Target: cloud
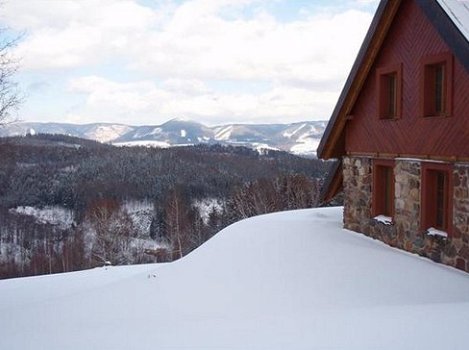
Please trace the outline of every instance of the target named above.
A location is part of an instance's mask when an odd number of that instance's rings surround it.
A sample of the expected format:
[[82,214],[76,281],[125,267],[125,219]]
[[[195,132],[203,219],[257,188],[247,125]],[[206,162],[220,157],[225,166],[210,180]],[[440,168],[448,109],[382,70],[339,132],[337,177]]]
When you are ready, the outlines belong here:
[[134,59],[131,64],[133,68],[161,76],[194,77],[200,79],[254,79],[308,81],[319,81],[336,80],[343,77],[350,68],[350,64],[363,37],[365,29],[370,19],[370,15],[357,11],[348,11],[342,14],[310,18],[285,24],[276,21],[271,16],[261,15],[249,20],[226,21],[215,15],[196,16],[192,17],[186,14],[187,9],[177,9],[172,20],[163,32],[153,33],[144,41],[130,46]]
[[3,20],[10,28],[25,32],[25,39],[18,46],[16,53],[22,59],[23,69],[32,70],[73,68],[101,62],[107,60],[115,55],[121,55],[125,53],[125,47],[144,33],[155,23],[159,20],[158,13],[131,1],[108,0],[54,1],[35,1],[15,0],[6,3]]
[[30,32],[27,38],[19,45],[18,53],[23,59],[23,69],[34,69],[76,67],[108,61],[114,58],[124,59],[129,67],[156,76],[207,79],[245,79],[328,80],[342,77],[349,66],[371,17],[368,13],[355,10],[327,15],[323,14],[285,23],[276,20],[272,15],[262,12],[249,19],[239,18],[228,20],[221,15],[222,9],[244,6],[250,1],[216,0],[196,0],[183,2],[180,6],[152,9],[127,0],[48,1],[47,11],[43,1],[17,0],[9,3],[6,9],[10,14],[10,24]]
[[[14,30],[27,32],[17,49],[17,54],[22,57],[22,70],[31,74],[48,72],[51,79],[65,71],[71,78],[68,93],[85,95],[86,104],[80,107],[75,115],[87,120],[106,117],[121,121],[126,118],[143,118],[137,123],[147,123],[156,116],[163,118],[184,115],[215,123],[227,117],[232,121],[243,121],[296,120],[328,117],[372,18],[371,13],[360,10],[361,4],[339,11],[307,12],[299,8],[296,19],[285,21],[278,18],[278,14],[268,11],[265,0],[192,0],[180,2],[160,1],[147,6],[132,0],[31,1],[15,0],[6,3],[2,20]],[[238,81],[237,88],[228,92],[219,88],[226,81]],[[250,89],[254,82],[260,82],[269,87],[256,91]],[[370,0],[353,0],[354,3]]]
[[[71,121],[90,122],[98,118],[113,115],[113,121],[132,124],[138,119],[140,124],[157,124],[176,116],[183,116],[196,119],[210,125],[243,120],[247,122],[291,122],[300,119],[312,119],[312,116],[322,116],[337,97],[335,93],[327,92],[316,92],[312,90],[290,87],[278,86],[259,94],[243,93],[222,93],[208,89],[202,81],[167,80],[162,82],[159,86],[150,81],[141,81],[129,83],[121,83],[94,76],[90,76],[77,79],[71,81],[69,88],[72,92],[86,95],[86,102],[79,111],[75,111],[65,117]],[[187,85],[189,89],[172,88],[183,85]]]
[[370,4],[376,4],[380,1],[378,0],[354,0],[359,4],[367,5]]
[[148,98],[154,90],[154,85],[150,82],[118,83],[94,76],[89,76],[72,80],[69,87],[70,91],[87,95],[87,106],[92,108],[101,106],[106,108],[111,104],[116,110],[120,110],[126,113],[142,111],[148,108],[151,99]]
[[170,78],[162,83],[162,88],[170,92],[185,95],[190,95],[206,93],[210,91],[206,85],[202,81],[193,79],[184,79]]

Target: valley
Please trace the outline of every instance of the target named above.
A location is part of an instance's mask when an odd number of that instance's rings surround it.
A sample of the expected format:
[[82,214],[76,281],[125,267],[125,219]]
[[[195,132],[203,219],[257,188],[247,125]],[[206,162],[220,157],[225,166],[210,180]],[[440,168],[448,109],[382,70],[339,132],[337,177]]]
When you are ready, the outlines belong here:
[[110,144],[64,135],[30,134],[23,136],[0,138],[0,278],[14,277],[70,271],[99,266],[172,261],[186,255],[228,225],[241,219],[265,213],[316,206],[321,185],[330,163],[296,156],[286,152],[267,149],[260,153],[250,148],[216,144],[203,144],[165,148],[139,147],[117,147]]

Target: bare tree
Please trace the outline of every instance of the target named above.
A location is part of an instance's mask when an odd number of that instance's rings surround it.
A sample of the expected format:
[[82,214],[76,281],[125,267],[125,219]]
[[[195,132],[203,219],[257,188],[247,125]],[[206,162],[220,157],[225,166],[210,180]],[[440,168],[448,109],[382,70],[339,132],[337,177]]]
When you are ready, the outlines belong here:
[[4,124],[11,121],[11,112],[16,109],[22,100],[20,96],[19,91],[13,77],[16,73],[18,69],[18,61],[13,57],[12,52],[13,47],[17,44],[18,39],[9,39],[5,38],[5,29],[0,28],[0,125]]
[[190,226],[188,220],[188,209],[186,203],[179,188],[173,188],[168,196],[165,207],[165,224],[167,228],[167,233],[172,249],[173,260],[181,258],[190,251]]
[[102,199],[94,202],[90,207],[87,214],[87,218],[90,223],[95,235],[92,250],[92,255],[95,261],[104,264],[109,262],[115,265],[119,265],[132,263],[132,250],[131,241],[134,236],[135,231],[132,227],[132,222],[127,212],[122,209],[117,201],[110,199]]

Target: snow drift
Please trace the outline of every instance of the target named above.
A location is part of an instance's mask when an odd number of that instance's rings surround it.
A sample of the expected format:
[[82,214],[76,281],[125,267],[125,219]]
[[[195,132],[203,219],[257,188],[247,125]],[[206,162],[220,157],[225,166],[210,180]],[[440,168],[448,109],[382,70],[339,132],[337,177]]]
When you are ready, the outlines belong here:
[[453,269],[392,248],[359,234],[341,229],[341,208],[294,211],[260,216],[239,222],[225,229],[201,247],[180,261],[168,264],[101,268],[73,273],[0,281],[0,349],[8,349],[301,349],[466,349],[469,340],[469,275]]

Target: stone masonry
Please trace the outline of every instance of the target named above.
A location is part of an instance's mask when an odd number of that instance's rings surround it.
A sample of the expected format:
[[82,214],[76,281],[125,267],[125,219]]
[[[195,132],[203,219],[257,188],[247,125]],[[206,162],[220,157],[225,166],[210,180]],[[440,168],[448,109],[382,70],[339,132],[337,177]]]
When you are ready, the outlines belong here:
[[456,164],[454,168],[453,175],[454,194],[453,201],[453,234],[451,238],[449,246],[445,250],[442,261],[447,264],[458,267],[458,268],[469,272],[469,164]]
[[423,246],[423,236],[420,232],[420,212],[421,206],[420,199],[421,177],[421,166],[419,161],[409,160],[396,160],[394,169],[395,181],[395,211],[394,222],[396,233],[396,239],[395,246],[413,252],[419,251]]
[[458,163],[454,165],[453,176],[454,189],[453,204],[453,232],[448,238],[428,235],[421,227],[420,217],[421,213],[421,160],[396,159],[394,168],[395,188],[395,206],[393,222],[388,224],[377,221],[372,216],[372,159],[364,157],[344,157],[343,162],[344,196],[344,227],[380,240],[390,245],[427,257],[431,259],[469,272],[469,164]]
[[344,195],[344,226],[348,229],[359,232],[367,233],[366,230],[371,214],[371,164],[371,160],[367,158],[354,158],[344,157],[343,161]]

